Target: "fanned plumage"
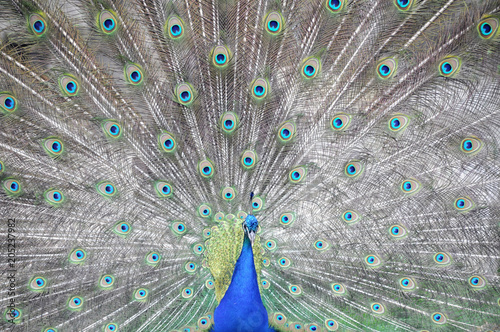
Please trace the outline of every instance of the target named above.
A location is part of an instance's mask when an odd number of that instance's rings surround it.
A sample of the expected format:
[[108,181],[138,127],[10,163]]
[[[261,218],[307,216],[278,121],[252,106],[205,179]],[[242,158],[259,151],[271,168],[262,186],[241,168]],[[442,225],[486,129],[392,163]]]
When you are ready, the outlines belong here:
[[[500,2],[492,0],[360,0],[296,1],[32,0],[0,0],[0,212],[5,250],[1,288],[2,331],[169,331],[218,330],[213,314],[230,285],[235,266],[253,256],[259,291],[273,329],[306,331],[487,331],[500,329],[499,231],[500,173]],[[245,227],[249,215],[256,215],[259,227],[254,241]]]

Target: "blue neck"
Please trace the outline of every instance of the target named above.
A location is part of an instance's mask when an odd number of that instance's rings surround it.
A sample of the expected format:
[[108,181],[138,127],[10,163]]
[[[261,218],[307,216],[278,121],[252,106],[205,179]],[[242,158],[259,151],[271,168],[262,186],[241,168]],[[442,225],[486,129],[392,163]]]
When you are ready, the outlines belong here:
[[230,285],[219,305],[214,312],[214,327],[213,332],[230,332],[239,331],[257,332],[275,331],[268,327],[268,315],[261,299],[258,285],[251,242],[245,232],[243,247],[239,258],[236,264]]

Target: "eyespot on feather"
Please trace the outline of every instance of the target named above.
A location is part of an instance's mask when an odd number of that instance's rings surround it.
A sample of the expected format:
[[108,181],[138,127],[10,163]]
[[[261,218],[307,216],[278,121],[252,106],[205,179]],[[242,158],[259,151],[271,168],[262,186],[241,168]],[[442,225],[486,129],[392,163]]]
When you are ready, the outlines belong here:
[[105,120],[101,125],[103,130],[107,137],[114,138],[112,139],[120,138],[122,134],[122,126],[116,121],[109,119],[110,120]]
[[214,281],[211,279],[207,280],[206,279],[205,286],[206,288],[210,289],[214,289],[215,285]]
[[129,63],[125,65],[124,70],[124,74],[127,81],[129,83],[136,86],[140,85],[144,80],[144,74],[142,68],[137,64]]
[[435,263],[436,263],[439,265],[445,266],[451,264],[451,256],[448,254],[443,252],[439,252],[435,254],[433,258]]
[[291,260],[289,258],[285,257],[282,257],[278,259],[278,265],[283,268],[287,268],[290,267],[291,263]]
[[45,18],[44,18],[42,13],[34,13],[30,15],[28,19],[28,23],[32,32],[33,32],[35,36],[40,37],[44,35],[47,31],[47,24]]
[[349,224],[353,224],[357,222],[361,219],[360,215],[355,211],[351,210],[347,210],[342,214],[342,218],[345,222]]
[[375,268],[381,266],[382,262],[378,256],[376,255],[369,255],[365,257],[365,263],[366,263],[368,267]]
[[15,96],[12,94],[8,92],[0,92],[0,109],[5,113],[11,113],[15,112],[18,108],[18,102]]
[[272,314],[272,321],[274,324],[281,325],[281,326],[285,324],[287,320],[287,317],[283,314],[279,312]]
[[236,190],[232,187],[226,187],[221,190],[221,198],[227,201],[231,201],[235,198],[237,194]]
[[283,30],[284,28],[284,19],[280,12],[276,12],[278,11],[274,11],[269,13],[268,13],[265,20],[265,29],[267,33],[273,36],[279,35]]
[[397,61],[393,58],[385,58],[378,62],[376,71],[379,78],[384,80],[393,77],[397,69]]
[[16,324],[20,322],[23,314],[21,310],[22,309],[20,309],[16,307],[8,307],[4,312],[4,318],[7,322],[11,322]]
[[452,77],[456,75],[459,71],[461,66],[461,59],[457,57],[453,56],[450,56],[445,58],[440,62],[438,67],[440,75],[446,77]]
[[400,188],[402,192],[408,195],[412,195],[416,193],[421,189],[421,185],[417,180],[410,178],[403,181]]
[[241,163],[244,169],[246,170],[250,170],[254,168],[257,162],[258,161],[256,152],[252,150],[245,150],[242,155],[241,159]]
[[220,212],[217,212],[214,217],[214,221],[219,222],[223,220],[225,216],[224,213]]
[[204,317],[199,318],[197,322],[197,327],[201,330],[208,330],[212,324],[211,320],[206,316],[202,316]]
[[187,230],[185,225],[184,223],[180,221],[177,221],[172,223],[171,228],[175,235],[181,235],[185,234]]
[[50,157],[55,158],[59,157],[64,151],[64,145],[62,141],[58,138],[54,137],[48,137],[42,141],[42,145],[44,149]]
[[295,123],[291,121],[287,121],[280,125],[279,129],[278,130],[278,138],[280,142],[285,144],[291,142],[294,138],[296,134],[296,128]]
[[334,116],[330,123],[331,128],[335,131],[342,131],[348,128],[349,125],[351,121],[351,117],[347,114],[339,113]]
[[411,291],[415,289],[416,288],[416,284],[414,280],[413,279],[408,277],[404,277],[404,278],[399,279],[399,284],[402,289],[406,291]]
[[408,117],[402,114],[396,114],[389,119],[388,123],[388,127],[391,132],[398,133],[402,132],[406,128],[410,121]]
[[140,288],[134,291],[134,300],[137,301],[142,302],[147,300],[149,293],[149,291],[145,288]]
[[471,137],[464,138],[461,143],[461,150],[465,153],[469,155],[473,155],[480,151],[483,147],[483,143],[479,138],[471,136]]
[[301,73],[304,78],[308,79],[312,79],[316,77],[320,71],[321,67],[321,62],[318,58],[312,57],[305,59],[304,61],[301,69]]
[[270,285],[270,282],[266,279],[261,279],[261,284],[264,289],[269,289]]
[[290,285],[289,288],[290,293],[295,296],[298,296],[302,294],[302,290],[300,286],[296,285]]
[[239,119],[237,115],[235,113],[231,112],[225,112],[221,117],[219,122],[220,126],[220,127],[223,131],[223,133],[229,135],[234,133],[237,128],[239,123]]
[[313,248],[319,251],[323,251],[329,249],[330,246],[328,242],[324,240],[318,240],[313,244]]
[[87,255],[86,251],[84,249],[80,248],[76,248],[70,253],[69,258],[70,263],[76,264],[80,264],[81,263],[86,259]]
[[455,200],[454,205],[455,209],[461,212],[464,212],[469,211],[475,207],[475,205],[473,201],[468,197],[460,197]]
[[299,166],[294,168],[293,168],[289,173],[288,177],[290,182],[295,184],[299,183],[305,179],[307,172],[307,170],[305,166]]
[[198,207],[198,215],[203,218],[207,218],[211,216],[212,212],[212,208],[207,204],[203,204]]
[[157,252],[156,251],[152,251],[145,256],[145,263],[151,266],[157,266],[161,259],[161,255]]
[[190,298],[193,296],[193,289],[189,287],[184,287],[181,292],[181,296],[185,299],[189,299]]
[[165,30],[168,37],[172,39],[177,40],[181,39],[184,35],[184,33],[185,35],[183,22],[179,17],[173,16],[168,19],[166,24],[165,26]]
[[231,59],[231,54],[229,50],[226,46],[216,46],[211,52],[211,56],[213,65],[219,69],[223,69],[227,67],[229,63],[230,57]]
[[78,296],[74,296],[69,299],[67,304],[68,308],[69,309],[73,311],[81,310],[83,306],[84,301],[82,297]]
[[66,96],[69,97],[77,96],[79,92],[79,83],[76,78],[71,75],[67,74],[60,76],[58,81],[61,92]]
[[389,228],[389,234],[394,238],[399,239],[403,238],[407,236],[407,232],[406,228],[401,225],[394,225]]
[[339,326],[338,322],[333,319],[329,319],[325,320],[325,327],[326,327],[328,331],[337,331],[339,327]]
[[191,274],[195,272],[196,272],[197,268],[197,264],[191,261],[189,261],[185,263],[184,267],[186,272],[187,272]]
[[29,282],[29,289],[32,291],[38,292],[42,291],[46,288],[47,284],[47,283],[46,279],[40,276],[34,276]]
[[99,194],[106,198],[110,198],[115,196],[117,195],[117,191],[115,187],[111,182],[107,181],[101,181],[103,182],[99,182],[96,186],[96,188]]
[[433,322],[440,325],[444,324],[447,322],[447,318],[444,314],[439,312],[436,312],[431,315],[432,322]]
[[118,332],[118,325],[115,323],[108,323],[104,328],[104,332]]
[[109,289],[113,288],[115,281],[115,277],[109,274],[108,274],[102,276],[99,281],[99,287],[102,289]]
[[188,83],[182,83],[177,86],[176,85],[175,91],[176,101],[180,104],[184,106],[189,106],[193,103],[195,96],[194,88]]
[[342,11],[345,7],[347,0],[326,0],[326,6],[329,11],[334,14],[336,14]]
[[268,94],[269,92],[269,83],[266,79],[262,78],[257,78],[259,79],[254,80],[251,85],[251,94],[254,99],[254,100],[259,101],[264,100]]
[[114,233],[123,237],[126,237],[131,231],[131,225],[128,223],[123,221],[119,221],[121,222],[116,223],[113,229]]
[[499,27],[500,21],[499,17],[493,16],[487,16],[489,17],[484,17],[479,23],[478,22],[477,29],[479,36],[483,39],[491,39],[497,37],[499,34]]
[[165,181],[155,181],[154,183],[154,187],[158,197],[163,198],[168,198],[172,197],[173,193],[173,189],[171,184]]
[[376,302],[371,304],[371,308],[372,312],[376,313],[377,314],[381,314],[385,313],[385,307],[380,303]]
[[476,275],[475,276],[471,276],[468,280],[469,285],[474,288],[476,289],[480,289],[485,287],[486,285],[486,281],[483,277]]
[[254,196],[254,197],[252,200],[252,207],[253,213],[261,212],[264,207],[265,201],[263,197],[259,196]]
[[346,290],[343,284],[339,283],[334,283],[330,285],[335,295],[345,295],[346,291]]
[[362,173],[364,169],[363,164],[359,161],[351,161],[345,165],[345,173],[348,177],[353,178],[357,177]]
[[213,164],[209,159],[206,159],[199,162],[197,167],[199,172],[202,177],[208,179],[212,178],[215,173],[215,168]]
[[117,21],[115,16],[111,11],[107,10],[104,10],[100,12],[98,19],[98,25],[101,31],[105,34],[110,35],[116,32],[117,30]]
[[394,0],[394,4],[398,10],[399,9],[401,11],[408,11],[413,5],[414,0]]
[[5,178],[7,179],[3,180],[2,184],[7,195],[12,196],[18,196],[22,194],[22,188],[21,184],[17,179],[11,178]]
[[193,252],[197,255],[201,255],[205,251],[205,247],[204,246],[202,243],[197,243],[192,246],[192,248]]
[[286,226],[290,226],[293,222],[295,219],[295,213],[291,212],[286,212],[282,214],[281,214],[279,218],[280,225],[281,224]]
[[53,206],[59,206],[65,201],[65,197],[64,195],[61,191],[54,189],[50,189],[45,192],[44,193],[44,198],[47,202]]

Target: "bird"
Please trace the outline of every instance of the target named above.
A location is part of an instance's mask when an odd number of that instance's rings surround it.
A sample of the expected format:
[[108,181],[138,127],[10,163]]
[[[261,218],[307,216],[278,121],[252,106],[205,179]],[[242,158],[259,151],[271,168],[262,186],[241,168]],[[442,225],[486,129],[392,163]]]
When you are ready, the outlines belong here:
[[1,331],[67,332],[104,331],[170,332],[361,331],[500,331],[500,176],[500,2],[493,0],[72,0],[0,0],[0,207],[2,243]]

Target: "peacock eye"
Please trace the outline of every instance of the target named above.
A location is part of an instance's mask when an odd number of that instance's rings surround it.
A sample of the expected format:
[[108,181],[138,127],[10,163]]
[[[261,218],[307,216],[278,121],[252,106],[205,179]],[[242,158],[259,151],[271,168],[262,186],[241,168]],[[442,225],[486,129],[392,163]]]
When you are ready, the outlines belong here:
[[192,262],[193,261],[189,261],[185,263],[184,267],[185,271],[189,273],[193,273],[197,270],[197,266],[196,263]]
[[372,304],[371,305],[371,309],[374,313],[379,314],[383,314],[385,311],[385,307],[380,303],[374,303]]
[[334,331],[338,330],[339,325],[338,324],[335,320],[331,319],[327,319],[326,321],[325,319],[325,325],[328,331]]
[[284,122],[286,123],[281,124],[278,130],[278,138],[280,142],[284,144],[288,143],[292,141],[296,134],[296,128],[295,123],[291,121]]
[[390,227],[389,232],[392,237],[397,238],[402,238],[406,236],[407,235],[407,231],[406,230],[403,226],[399,225],[394,225]]
[[443,252],[439,252],[435,254],[433,258],[435,262],[439,265],[449,265],[451,262],[451,256],[448,254]]
[[469,198],[467,197],[460,197],[455,200],[454,205],[455,209],[456,209],[461,212],[463,212],[468,211],[474,208],[475,206],[474,202]]
[[483,145],[482,141],[476,137],[468,137],[464,139],[463,139],[461,143],[461,150],[465,153],[469,155],[472,155],[480,151]]
[[83,298],[78,296],[73,296],[75,297],[71,297],[68,302],[68,308],[71,310],[79,310],[82,308],[83,304]]
[[172,39],[176,40],[177,39],[182,39],[180,38],[184,36],[184,25],[182,21],[179,17],[173,16],[169,18],[165,27],[166,34]]
[[8,113],[12,113],[16,111],[18,107],[17,99],[11,94],[7,92],[0,92],[0,109]]
[[257,162],[257,154],[255,151],[251,150],[247,150],[242,153],[241,161],[242,165],[245,170],[250,170],[254,168]]
[[318,325],[314,324],[308,324],[306,327],[306,331],[316,332],[320,330],[319,329]]
[[209,314],[198,319],[197,325],[200,330],[208,330],[211,325],[211,319],[209,318]]
[[302,291],[300,286],[296,285],[290,285],[289,288],[290,293],[295,296],[301,295]]
[[284,19],[280,12],[271,12],[266,16],[265,25],[266,32],[273,36],[280,34],[283,29],[284,23]]
[[345,165],[345,173],[348,177],[353,178],[357,177],[358,176],[362,173],[364,168],[360,161],[351,161]]
[[420,190],[421,186],[419,182],[417,180],[413,179],[406,179],[408,180],[404,180],[401,185],[401,190],[406,194],[414,194],[418,192]]
[[99,183],[96,186],[98,193],[107,198],[109,198],[115,196],[117,193],[117,191],[115,187],[111,182],[104,181]]
[[29,21],[32,32],[38,37],[40,37],[45,34],[47,27],[47,25],[45,19],[39,14],[31,14],[29,18]]
[[214,281],[211,279],[210,279],[205,282],[205,286],[209,289],[213,289],[215,286]]
[[392,132],[397,133],[401,132],[406,128],[409,123],[409,118],[404,115],[400,114],[398,114],[390,118],[388,124],[389,124],[389,128]]
[[268,240],[265,245],[265,248],[270,251],[275,251],[277,248],[277,244],[276,240]]
[[60,139],[53,137],[49,137],[43,140],[43,146],[45,150],[50,157],[55,158],[59,157],[64,151],[64,147],[63,143]]
[[408,291],[413,290],[416,288],[416,284],[414,280],[412,278],[406,277],[399,280],[399,284],[403,289]]
[[149,294],[149,292],[147,289],[143,288],[138,288],[134,293],[134,299],[137,301],[145,301],[147,298]]
[[47,283],[45,278],[38,276],[36,276],[31,279],[29,283],[29,289],[36,292],[40,292],[41,291],[46,287]]
[[192,246],[192,248],[193,252],[197,255],[201,255],[205,250],[205,249],[204,245],[200,243],[197,243]]
[[159,252],[153,251],[152,251],[145,256],[145,263],[151,266],[157,266],[161,259],[161,256]]
[[413,3],[413,0],[394,0],[394,3],[397,8],[402,11],[408,11],[411,7]]
[[335,295],[344,295],[346,293],[346,289],[345,289],[344,285],[343,285],[339,283],[333,283],[331,286],[332,289]]
[[174,234],[179,235],[183,235],[186,231],[186,227],[184,223],[180,221],[178,221],[172,223],[171,228],[174,233]]
[[185,106],[189,106],[193,103],[194,99],[194,88],[188,83],[180,83],[175,89],[175,94],[177,98],[177,102]]
[[193,289],[189,287],[185,287],[187,288],[182,289],[181,294],[183,298],[187,299],[192,297],[193,295]]
[[431,315],[432,319],[433,322],[440,325],[443,324],[445,324],[447,320],[446,316],[444,314],[437,312],[436,312]]
[[115,280],[114,276],[110,275],[105,275],[101,277],[99,283],[99,287],[102,289],[110,289],[113,287]]
[[261,282],[262,287],[265,289],[269,289],[270,285],[270,282],[266,279],[262,279]]
[[113,34],[116,30],[117,26],[117,22],[115,16],[111,12],[107,10],[102,10],[99,16],[99,24],[101,31],[102,32],[109,35],[109,34]]
[[487,17],[479,22],[477,26],[477,30],[479,34],[480,37],[484,39],[489,39],[497,35],[498,30],[499,26],[499,19],[496,17]]
[[206,159],[204,160],[203,160],[198,163],[198,169],[200,173],[200,175],[204,178],[209,179],[213,176],[215,172],[213,164],[210,160]]
[[287,212],[280,215],[279,220],[282,225],[288,226],[292,224],[295,219],[295,213],[291,212]]
[[118,330],[118,325],[114,323],[110,323],[105,326],[105,330],[103,331],[108,332],[117,332]]
[[305,167],[303,166],[298,166],[300,167],[296,167],[289,172],[289,181],[292,183],[298,183],[302,181],[305,177],[307,173],[307,171]]
[[305,60],[302,66],[301,74],[307,79],[311,79],[317,76],[319,72],[321,67],[321,63],[319,59],[314,57],[312,57]]
[[381,265],[381,261],[379,257],[375,255],[369,255],[365,257],[365,262],[368,266],[373,268],[377,267]]
[[345,6],[345,4],[347,0],[326,0],[326,5],[330,12],[335,13],[337,13],[341,11]]
[[470,285],[471,286],[476,289],[484,288],[486,285],[486,281],[483,277],[479,276],[471,276],[468,281]]
[[74,249],[70,254],[69,259],[71,263],[75,263],[76,264],[81,263],[85,260],[87,255],[86,251],[80,248],[76,249]]
[[316,250],[321,251],[327,250],[329,247],[330,246],[328,242],[324,240],[317,240],[314,244],[313,246]]
[[349,125],[351,121],[351,117],[349,115],[345,114],[336,114],[333,118],[330,124],[332,129],[335,131],[342,131],[346,129]]
[[397,68],[397,61],[393,58],[388,58],[381,60],[377,65],[377,73],[379,78],[384,80],[387,79],[391,78],[395,73]]
[[259,79],[254,80],[251,85],[251,93],[253,98],[258,101],[262,100],[268,95],[269,87],[269,83],[266,79],[262,78],[257,78]]
[[290,266],[291,264],[291,260],[286,257],[282,257],[278,259],[278,263],[280,267],[286,268]]
[[202,217],[203,218],[207,218],[211,216],[212,212],[212,208],[207,204],[203,204],[198,207],[198,215]]
[[227,135],[230,135],[234,133],[238,126],[239,120],[238,116],[235,113],[231,112],[225,112],[221,117],[219,121],[219,124],[222,129],[223,133]]
[[356,212],[352,210],[348,210],[343,213],[342,218],[346,223],[351,224],[352,224],[360,220],[361,219],[360,215]]
[[461,65],[461,59],[457,57],[451,56],[442,60],[439,64],[439,72],[441,76],[447,77],[451,77],[458,73],[460,69]]
[[216,46],[212,51],[212,61],[214,65],[218,68],[223,69],[221,68],[226,68],[229,62],[230,54],[230,52],[227,47],[223,46]]

